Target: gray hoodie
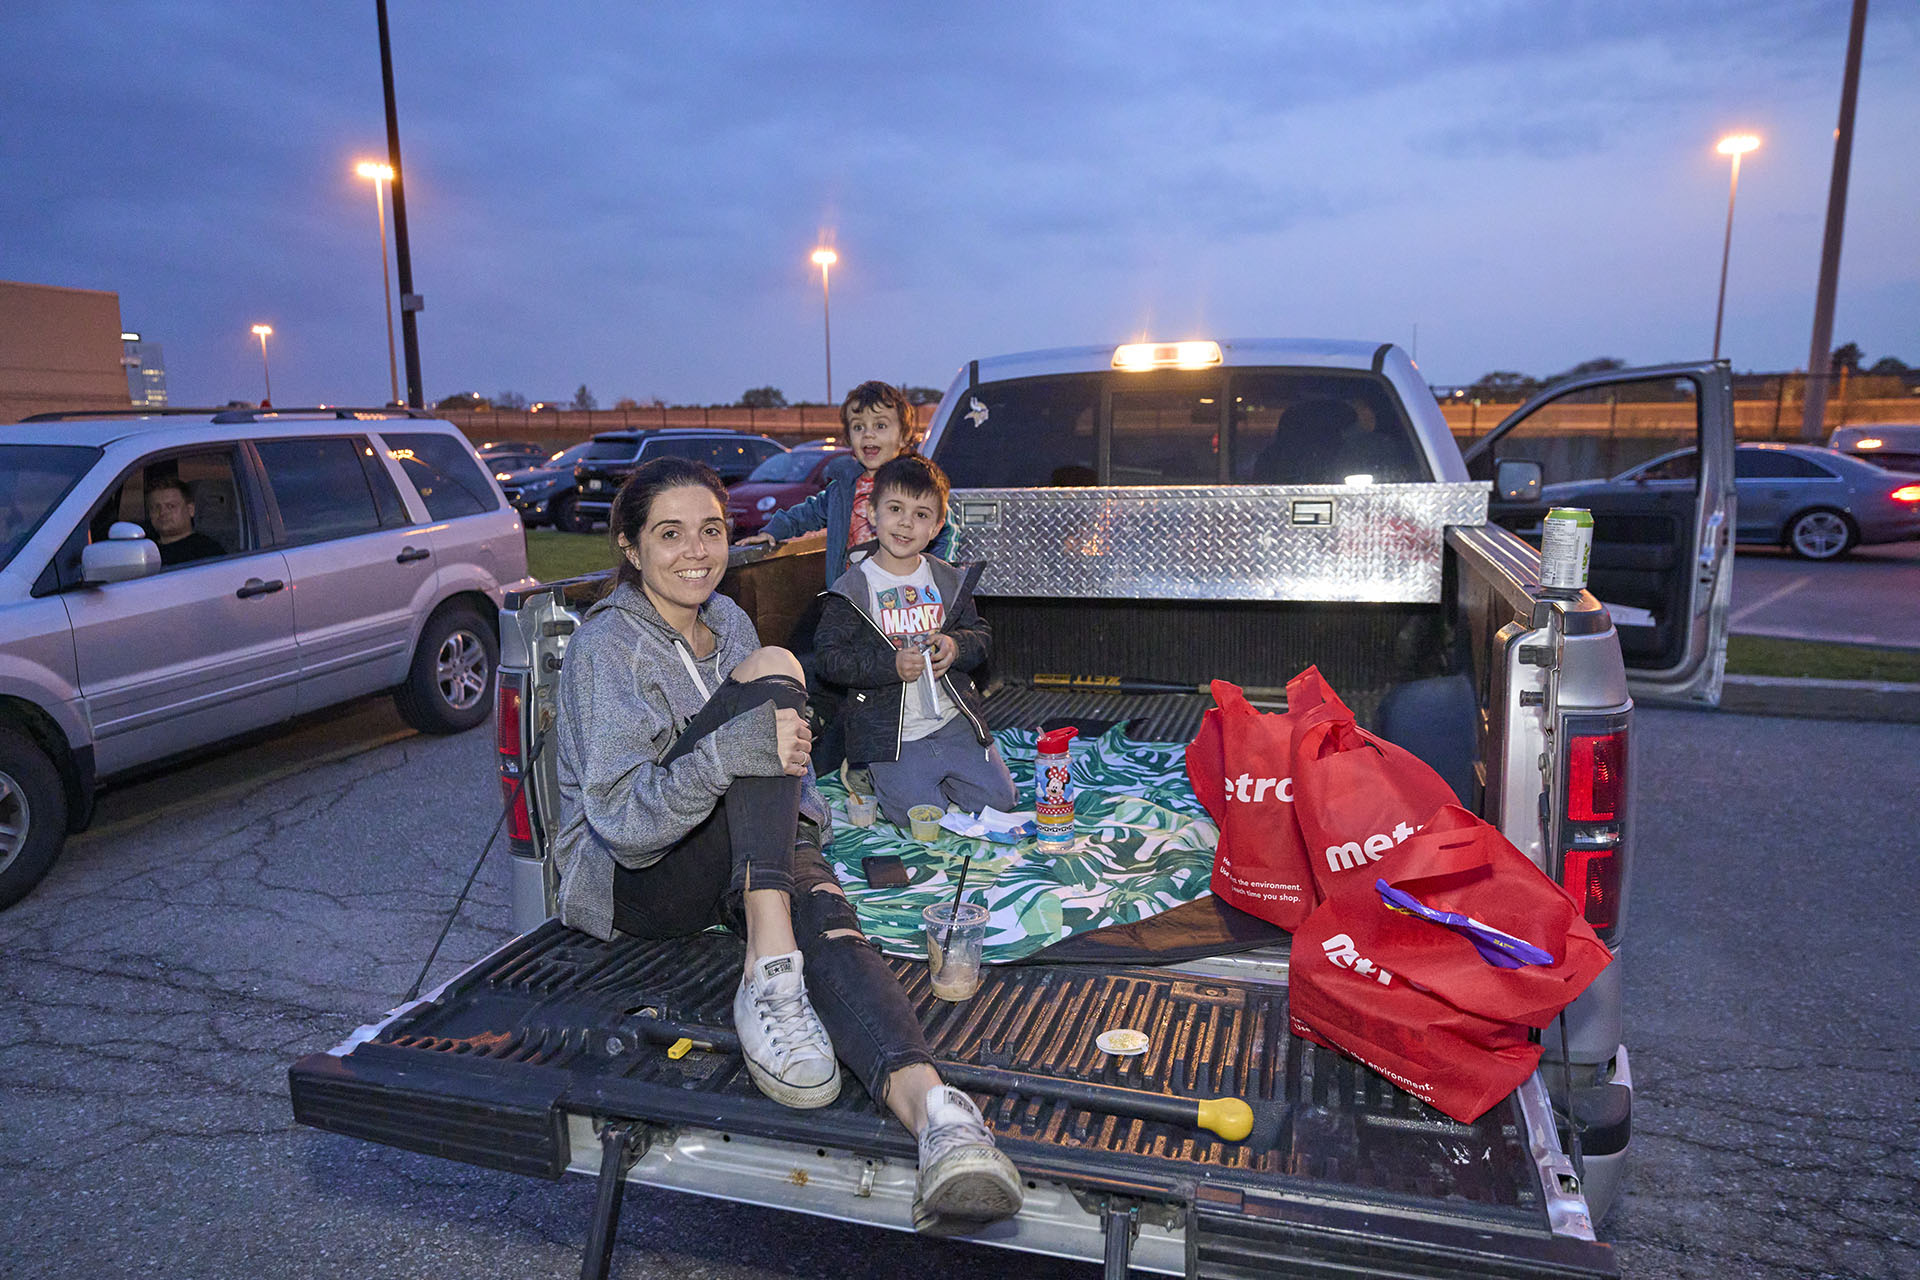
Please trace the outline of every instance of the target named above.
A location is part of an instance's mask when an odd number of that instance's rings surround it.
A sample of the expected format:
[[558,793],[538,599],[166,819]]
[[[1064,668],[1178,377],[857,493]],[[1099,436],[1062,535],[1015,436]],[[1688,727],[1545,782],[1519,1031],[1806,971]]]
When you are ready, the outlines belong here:
[[[735,776],[780,776],[774,708],[766,703],[723,725],[666,768],[658,764],[706,699],[674,650],[686,644],[639,589],[624,583],[588,609],[566,650],[559,686],[557,726],[560,824],[552,846],[560,878],[560,915],[563,923],[607,940],[612,937],[614,867],[644,868],[660,860],[672,846],[708,816]],[[721,680],[761,644],[749,617],[731,600],[716,593],[700,609],[700,618],[718,637],[715,670]],[[825,833],[828,812],[809,771],[803,785],[801,815]]]

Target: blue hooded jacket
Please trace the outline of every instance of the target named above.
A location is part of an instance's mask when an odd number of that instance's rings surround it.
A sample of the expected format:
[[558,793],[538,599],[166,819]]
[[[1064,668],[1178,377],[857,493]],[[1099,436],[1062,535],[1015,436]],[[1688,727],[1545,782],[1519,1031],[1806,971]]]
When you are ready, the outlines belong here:
[[[829,463],[826,472],[826,488],[803,501],[776,513],[768,520],[762,531],[783,542],[804,533],[825,528],[827,533],[826,560],[826,582],[833,583],[848,567],[849,536],[855,488],[863,467],[855,457],[844,456]],[[958,530],[949,514],[944,526],[926,550],[937,558],[950,561],[958,536]]]

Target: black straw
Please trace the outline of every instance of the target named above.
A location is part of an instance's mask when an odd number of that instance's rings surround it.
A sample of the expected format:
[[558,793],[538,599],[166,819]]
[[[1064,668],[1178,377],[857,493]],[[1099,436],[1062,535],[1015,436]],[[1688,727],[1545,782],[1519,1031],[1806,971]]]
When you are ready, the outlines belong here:
[[948,944],[952,928],[955,922],[971,860],[971,853],[965,856],[957,884],[953,902],[950,909],[947,925],[942,935],[941,946],[943,953]]

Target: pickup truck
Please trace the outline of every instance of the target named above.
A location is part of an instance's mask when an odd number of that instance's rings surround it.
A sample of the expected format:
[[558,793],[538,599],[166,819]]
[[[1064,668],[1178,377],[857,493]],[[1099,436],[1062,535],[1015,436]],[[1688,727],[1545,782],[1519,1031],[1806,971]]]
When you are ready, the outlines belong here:
[[[1730,379],[1724,362],[1610,372],[1555,386],[1461,449],[1413,362],[1392,344],[1255,341],[1066,349],[968,362],[942,401],[924,447],[950,474],[964,557],[988,560],[978,600],[996,635],[986,708],[996,730],[1064,716],[1123,722],[1132,737],[1182,743],[1196,731],[1208,678],[1272,687],[1314,662],[1366,723],[1429,760],[1472,807],[1570,891],[1619,958],[1544,1037],[1541,1071],[1473,1125],[1451,1121],[1355,1062],[1288,1033],[1286,943],[1172,964],[1043,963],[998,967],[965,1004],[936,1001],[919,962],[894,960],[949,1076],[970,1088],[1029,1185],[1022,1214],[968,1237],[977,1242],[1171,1275],[1608,1276],[1618,1269],[1594,1229],[1614,1197],[1631,1138],[1633,1085],[1621,1006],[1629,872],[1637,850],[1630,787],[1633,701],[1715,702],[1723,666],[1733,472]],[[727,1047],[739,943],[713,934],[675,943],[593,940],[554,922],[555,692],[569,632],[598,583],[572,579],[510,594],[503,609],[498,753],[519,938],[442,986],[290,1069],[297,1119],[342,1134],[534,1176],[597,1175],[601,1190],[584,1273],[604,1275],[625,1181],[898,1229],[910,1226],[912,1140],[857,1088],[819,1112],[788,1111],[759,1096]],[[1596,511],[1590,591],[1543,592],[1535,546],[1542,484],[1603,475],[1690,442],[1703,463],[1693,495],[1619,492]],[[739,551],[726,583],[771,643],[785,638],[824,579],[820,548],[797,542],[752,563]],[[1252,1133],[1233,1142],[1194,1126],[1194,1100],[1224,1095],[1253,1107]],[[1145,1025],[1157,1049],[1124,1065],[1086,1050],[1093,1029]]]

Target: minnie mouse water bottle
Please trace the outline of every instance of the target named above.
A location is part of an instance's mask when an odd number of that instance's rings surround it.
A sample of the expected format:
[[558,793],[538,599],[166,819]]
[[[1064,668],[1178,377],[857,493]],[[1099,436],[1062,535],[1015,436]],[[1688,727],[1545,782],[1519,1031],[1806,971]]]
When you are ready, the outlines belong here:
[[1037,847],[1042,852],[1065,852],[1072,847],[1074,839],[1074,792],[1069,769],[1069,742],[1079,731],[1072,725],[1041,733],[1037,745],[1034,785]]

